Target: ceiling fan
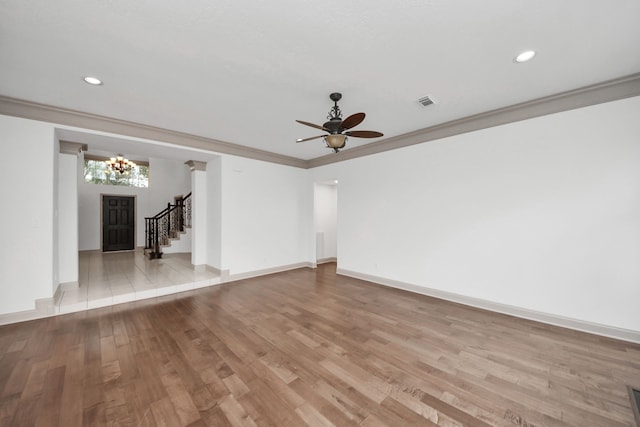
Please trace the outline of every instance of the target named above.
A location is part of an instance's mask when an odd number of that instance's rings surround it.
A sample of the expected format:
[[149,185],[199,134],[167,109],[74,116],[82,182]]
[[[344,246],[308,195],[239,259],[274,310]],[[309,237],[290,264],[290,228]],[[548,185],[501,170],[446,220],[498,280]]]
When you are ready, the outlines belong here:
[[343,96],[339,93],[331,93],[329,97],[334,102],[334,106],[331,108],[327,117],[328,121],[323,124],[322,126],[300,120],[296,120],[298,123],[325,131],[328,134],[305,138],[297,139],[296,142],[303,142],[323,137],[327,147],[334,150],[336,153],[345,146],[348,137],[367,138],[376,138],[384,135],[376,131],[366,131],[362,130],[348,131],[362,122],[365,117],[365,112],[356,113],[342,120],[342,113],[337,103]]

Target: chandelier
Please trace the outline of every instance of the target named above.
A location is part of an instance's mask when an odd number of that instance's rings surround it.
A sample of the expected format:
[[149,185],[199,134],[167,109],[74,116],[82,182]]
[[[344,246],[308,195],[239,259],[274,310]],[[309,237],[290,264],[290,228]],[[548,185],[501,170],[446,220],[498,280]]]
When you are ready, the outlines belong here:
[[111,157],[109,160],[105,160],[108,170],[112,172],[116,172],[122,174],[128,174],[132,169],[136,167],[136,165],[134,162],[126,159],[123,155],[119,154],[115,157]]

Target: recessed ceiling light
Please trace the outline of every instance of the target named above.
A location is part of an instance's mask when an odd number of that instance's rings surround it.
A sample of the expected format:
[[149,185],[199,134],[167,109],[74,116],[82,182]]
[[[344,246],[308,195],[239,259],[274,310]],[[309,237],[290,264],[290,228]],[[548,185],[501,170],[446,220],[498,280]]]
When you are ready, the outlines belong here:
[[517,63],[523,63],[528,61],[534,58],[536,54],[536,52],[532,50],[528,50],[521,53],[515,57],[514,61]]
[[85,77],[84,76],[84,81],[89,84],[94,85],[102,85],[102,81],[99,79],[95,77],[89,76]]

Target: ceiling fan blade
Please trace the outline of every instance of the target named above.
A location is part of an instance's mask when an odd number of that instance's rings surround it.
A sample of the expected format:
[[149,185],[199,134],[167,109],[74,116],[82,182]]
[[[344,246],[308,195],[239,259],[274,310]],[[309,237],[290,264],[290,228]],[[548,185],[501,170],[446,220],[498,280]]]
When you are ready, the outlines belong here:
[[383,134],[379,132],[375,131],[366,131],[362,130],[360,131],[356,131],[344,132],[345,135],[353,137],[364,138],[375,138],[383,136]]
[[307,122],[299,120],[297,120],[295,121],[301,124],[329,132],[331,131],[322,126]]
[[364,119],[365,117],[365,113],[359,112],[361,113],[356,113],[348,117],[344,120],[341,122],[340,127],[343,129],[349,129],[354,127],[361,123]]
[[302,142],[303,142],[319,138],[326,136],[324,135],[318,135],[320,136],[316,136],[302,139],[297,139],[296,141],[297,143]]

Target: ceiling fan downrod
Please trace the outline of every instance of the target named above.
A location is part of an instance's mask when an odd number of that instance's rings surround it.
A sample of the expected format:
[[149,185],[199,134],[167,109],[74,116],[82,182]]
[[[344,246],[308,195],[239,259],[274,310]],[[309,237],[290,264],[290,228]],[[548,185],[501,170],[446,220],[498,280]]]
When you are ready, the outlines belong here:
[[334,100],[334,105],[329,112],[329,113],[327,117],[328,120],[341,120],[342,116],[342,113],[337,103],[341,98],[342,97],[341,93],[332,93],[330,94],[330,98],[333,102]]

